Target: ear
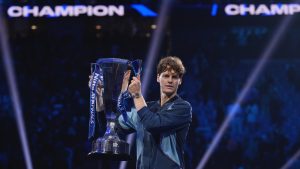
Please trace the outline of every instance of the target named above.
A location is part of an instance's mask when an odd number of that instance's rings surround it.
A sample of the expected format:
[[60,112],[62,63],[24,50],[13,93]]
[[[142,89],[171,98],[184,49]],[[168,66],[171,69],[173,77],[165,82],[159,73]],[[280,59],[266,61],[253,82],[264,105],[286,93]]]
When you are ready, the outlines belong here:
[[183,84],[182,83],[182,78],[180,78],[179,81],[179,85]]
[[158,74],[157,75],[157,82],[160,83],[159,77],[161,76]]

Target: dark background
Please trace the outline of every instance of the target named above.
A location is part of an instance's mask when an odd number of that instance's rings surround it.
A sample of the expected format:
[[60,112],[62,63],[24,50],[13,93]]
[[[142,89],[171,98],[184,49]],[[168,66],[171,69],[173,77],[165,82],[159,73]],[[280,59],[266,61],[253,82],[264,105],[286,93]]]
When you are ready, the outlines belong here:
[[[70,169],[99,168],[98,162],[88,160],[86,155],[90,150],[90,143],[87,139],[89,114],[89,98],[88,77],[90,73],[90,64],[100,58],[118,57],[132,60],[140,58],[145,62],[153,31],[150,25],[155,24],[156,17],[144,17],[134,13],[119,17],[36,18],[11,18],[4,16],[8,27],[8,33],[24,118],[34,168],[66,168]],[[193,105],[193,120],[185,147],[186,167],[191,169],[197,166],[242,88],[284,17],[280,16],[228,16],[219,13],[215,16],[211,16],[211,7],[214,2],[220,5],[231,3],[281,3],[277,1],[202,1],[191,0],[187,1],[176,1],[173,5],[166,27],[162,35],[162,43],[155,63],[163,56],[172,55],[180,57],[187,68],[179,94]],[[299,58],[300,20],[299,14],[295,14],[291,22],[278,45],[274,50],[270,59],[242,104],[205,168],[210,169],[269,169],[280,168],[300,149],[300,103],[300,62]],[[2,59],[0,61],[0,168],[7,169],[26,168],[14,115],[13,107]],[[82,1],[26,1],[1,1],[4,8],[11,5],[99,4],[121,4],[142,3],[158,13],[161,1],[102,1],[98,0]],[[147,100],[159,100],[159,87],[155,80],[157,70],[153,67],[151,81],[147,93]],[[104,168],[118,168],[118,163],[105,161]],[[296,169],[300,168],[299,158],[290,168]],[[127,168],[135,168],[135,161],[130,161]],[[96,25],[101,25],[101,30],[96,29]],[[31,29],[32,25],[36,25],[38,29]],[[280,1],[285,4],[290,1]]]

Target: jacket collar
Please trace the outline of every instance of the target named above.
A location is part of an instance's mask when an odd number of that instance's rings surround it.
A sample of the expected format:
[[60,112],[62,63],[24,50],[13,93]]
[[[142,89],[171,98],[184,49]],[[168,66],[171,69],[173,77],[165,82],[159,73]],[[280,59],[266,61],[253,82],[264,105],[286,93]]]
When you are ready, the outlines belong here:
[[[169,103],[173,102],[181,97],[177,94],[170,99],[163,105],[160,107],[162,107]],[[160,104],[160,100],[159,100],[156,102],[160,105],[158,106],[162,105]]]

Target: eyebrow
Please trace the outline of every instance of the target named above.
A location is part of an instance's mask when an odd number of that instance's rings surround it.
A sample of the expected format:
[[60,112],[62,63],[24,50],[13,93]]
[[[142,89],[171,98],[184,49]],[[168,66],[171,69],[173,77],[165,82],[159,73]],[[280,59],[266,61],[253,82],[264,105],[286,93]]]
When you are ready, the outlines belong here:
[[179,78],[179,74],[177,73],[173,73],[169,74],[164,74],[163,76],[169,75],[168,76],[170,75],[171,76],[178,76]]

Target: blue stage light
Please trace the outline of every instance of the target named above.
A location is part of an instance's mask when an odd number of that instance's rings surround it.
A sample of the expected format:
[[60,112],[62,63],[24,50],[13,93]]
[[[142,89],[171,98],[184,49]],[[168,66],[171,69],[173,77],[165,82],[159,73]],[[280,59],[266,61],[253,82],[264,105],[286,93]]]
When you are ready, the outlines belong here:
[[218,11],[218,4],[213,4],[212,7],[211,14],[212,16],[216,16]]
[[157,13],[156,13],[147,7],[141,4],[132,4],[131,7],[138,11],[142,16],[149,17],[153,17],[157,16]]

